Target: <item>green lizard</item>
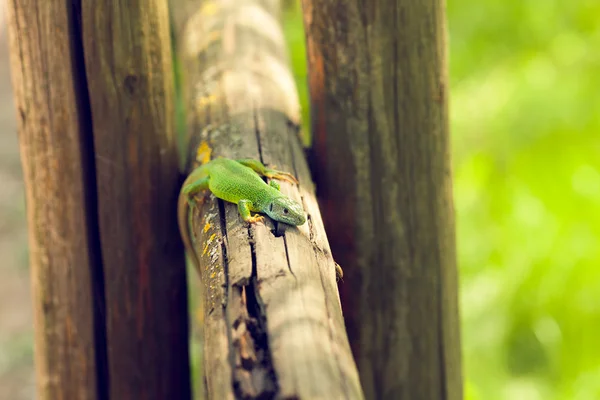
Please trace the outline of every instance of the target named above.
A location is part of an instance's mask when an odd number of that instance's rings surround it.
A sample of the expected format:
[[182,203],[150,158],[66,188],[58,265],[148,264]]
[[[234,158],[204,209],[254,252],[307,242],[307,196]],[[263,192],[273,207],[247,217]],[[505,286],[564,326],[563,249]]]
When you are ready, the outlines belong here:
[[266,184],[259,176],[288,181],[294,183],[298,183],[297,179],[291,174],[266,167],[259,160],[247,159],[235,160],[223,158],[218,158],[196,168],[183,183],[178,200],[178,223],[185,249],[193,260],[195,267],[199,266],[198,260],[192,248],[189,229],[188,208],[196,205],[194,197],[203,190],[209,190],[218,198],[238,205],[239,212],[243,220],[250,223],[256,223],[263,220],[263,216],[250,214],[253,212],[266,214],[274,220],[296,226],[303,225],[306,221],[304,210],[300,204],[281,193],[279,184],[275,181]]

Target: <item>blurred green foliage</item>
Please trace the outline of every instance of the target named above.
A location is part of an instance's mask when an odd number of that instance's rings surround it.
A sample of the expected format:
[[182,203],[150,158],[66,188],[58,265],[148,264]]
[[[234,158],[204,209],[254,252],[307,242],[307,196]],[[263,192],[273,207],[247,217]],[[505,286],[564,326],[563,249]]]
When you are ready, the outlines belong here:
[[[451,93],[450,105],[461,300],[462,337],[466,398],[472,400],[600,399],[600,94],[600,1],[580,0],[576,2],[500,0],[455,0],[448,3]],[[308,126],[308,99],[304,39],[300,6],[286,9],[284,25],[304,112],[304,124]]]

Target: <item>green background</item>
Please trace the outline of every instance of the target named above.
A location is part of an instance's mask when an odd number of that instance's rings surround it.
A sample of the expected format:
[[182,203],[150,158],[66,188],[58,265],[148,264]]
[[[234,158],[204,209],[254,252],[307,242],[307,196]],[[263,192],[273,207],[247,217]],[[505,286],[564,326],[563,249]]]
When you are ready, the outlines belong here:
[[[600,1],[594,0],[572,2],[501,0],[484,1],[457,0],[448,2],[450,79],[451,89],[450,105],[460,286],[464,378],[466,399],[600,399],[600,16]],[[293,5],[286,11],[284,25],[304,112],[305,125],[309,121],[304,38],[300,6]]]
[[[452,0],[448,3],[451,93],[450,104],[459,257],[463,355],[466,399],[587,400],[600,399],[600,94],[600,1]],[[23,187],[16,131],[16,114],[9,78],[6,29],[0,12],[0,127],[0,302],[0,399],[34,399],[32,314]],[[300,10],[293,0],[284,0],[293,6],[285,12],[285,28],[305,116],[308,122],[304,37]],[[192,347],[195,384],[199,385],[200,333],[196,322]],[[201,320],[196,306],[192,306],[194,321]],[[189,283],[199,285],[195,273]]]

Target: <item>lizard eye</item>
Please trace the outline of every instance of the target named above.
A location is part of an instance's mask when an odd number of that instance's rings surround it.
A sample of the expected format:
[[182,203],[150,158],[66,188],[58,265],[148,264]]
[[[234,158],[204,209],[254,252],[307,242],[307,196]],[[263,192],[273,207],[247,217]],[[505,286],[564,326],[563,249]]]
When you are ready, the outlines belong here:
[[283,211],[286,215],[288,213],[288,209],[286,208],[285,207]]
[[269,209],[271,211],[273,211],[273,203],[271,203]]

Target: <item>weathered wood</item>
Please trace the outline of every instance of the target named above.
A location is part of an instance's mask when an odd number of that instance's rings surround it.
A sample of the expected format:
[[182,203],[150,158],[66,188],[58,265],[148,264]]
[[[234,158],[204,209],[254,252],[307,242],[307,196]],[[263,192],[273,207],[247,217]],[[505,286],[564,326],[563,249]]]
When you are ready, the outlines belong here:
[[8,1],[7,5],[13,87],[18,115],[20,149],[25,182],[29,237],[30,268],[33,287],[35,326],[35,354],[37,397],[41,399],[90,399],[103,398],[104,347],[101,309],[102,295],[100,256],[96,225],[93,149],[82,64],[82,51],[76,19],[69,1],[34,2],[30,1]]
[[[222,1],[201,1],[186,19],[175,16],[178,52],[183,67],[186,107],[190,135],[188,149],[188,172],[195,165],[220,156],[235,158],[255,158],[296,174],[301,182],[297,186],[281,181],[281,191],[303,203],[309,217],[308,223],[300,227],[277,227],[267,218],[264,224],[248,225],[241,220],[235,205],[218,200],[211,195],[205,196],[202,209],[194,213],[193,230],[203,286],[205,309],[205,372],[206,390],[210,399],[256,398],[340,399],[362,399],[363,395],[346,336],[336,285],[334,264],[314,195],[314,189],[298,138],[299,107],[295,85],[288,66],[286,49],[278,18],[278,1]],[[178,9],[178,1],[173,1],[171,9]]]
[[308,57],[316,180],[319,200],[335,257],[345,270],[345,282],[341,292],[349,334],[367,399],[462,399],[455,240],[447,109],[447,83],[445,5],[443,0],[375,0],[371,1],[303,0]]
[[106,285],[106,319],[110,398],[153,399],[184,399],[190,396],[188,353],[186,279],[181,246],[175,219],[179,180],[173,106],[174,92],[167,3],[160,0],[135,0],[126,2],[82,2],[83,42],[93,124],[97,178],[99,224]]

